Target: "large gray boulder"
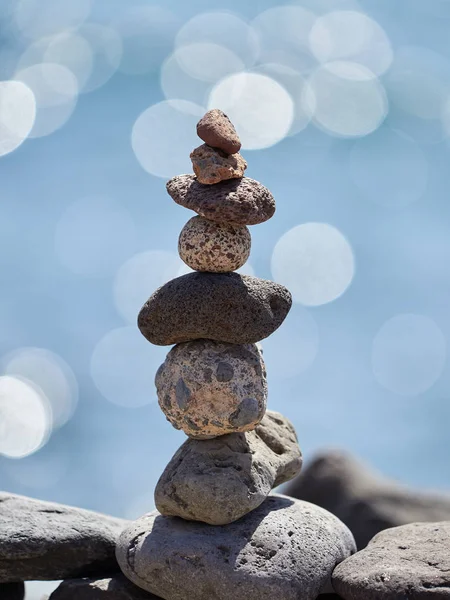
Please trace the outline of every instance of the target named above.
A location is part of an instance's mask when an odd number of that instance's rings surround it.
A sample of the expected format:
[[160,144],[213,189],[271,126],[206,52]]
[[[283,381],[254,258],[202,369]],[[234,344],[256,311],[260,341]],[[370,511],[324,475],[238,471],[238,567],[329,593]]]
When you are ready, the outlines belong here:
[[137,585],[167,600],[228,600],[232,598],[250,600],[314,600],[327,585],[335,565],[355,551],[354,539],[349,530],[335,517],[319,507],[283,496],[273,495],[246,516],[226,526],[214,526],[173,517],[165,517],[154,511],[131,524],[121,535],[117,547],[117,559],[125,575]]
[[7,493],[0,492],[0,582],[12,582],[32,580],[54,580],[117,571],[118,567],[115,558],[115,545],[117,537],[128,523],[127,521],[80,509],[53,503],[40,501]]
[[123,574],[118,574],[112,577],[95,579],[89,578],[67,580],[62,582],[58,588],[51,595],[49,600],[158,600],[157,596],[143,590],[132,583]]
[[158,510],[165,516],[177,516],[190,520],[196,520],[215,525],[222,525],[233,522],[253,510],[265,500],[272,488],[293,478],[301,470],[302,458],[294,428],[290,421],[277,412],[267,411],[261,422],[254,431],[243,433],[235,433],[204,441],[189,439],[180,448],[171,460],[158,481],[155,492],[155,503]]
[[439,523],[416,523],[390,529],[379,533],[366,548],[346,560],[335,569],[332,582],[336,591],[346,600],[444,600],[450,598],[450,521]]
[[316,504],[333,513],[347,525],[354,535],[358,548],[364,548],[377,533],[388,528],[415,522],[430,522],[450,520],[450,495],[414,490],[382,476],[348,454],[336,451],[331,451],[317,456],[284,491],[287,495]]

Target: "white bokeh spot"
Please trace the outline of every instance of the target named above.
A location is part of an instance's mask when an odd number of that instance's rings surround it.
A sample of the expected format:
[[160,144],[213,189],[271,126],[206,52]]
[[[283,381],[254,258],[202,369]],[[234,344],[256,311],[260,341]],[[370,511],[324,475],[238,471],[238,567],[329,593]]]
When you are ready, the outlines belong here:
[[28,137],[33,127],[36,116],[36,101],[32,90],[21,81],[0,81],[0,157],[12,152],[18,148]]

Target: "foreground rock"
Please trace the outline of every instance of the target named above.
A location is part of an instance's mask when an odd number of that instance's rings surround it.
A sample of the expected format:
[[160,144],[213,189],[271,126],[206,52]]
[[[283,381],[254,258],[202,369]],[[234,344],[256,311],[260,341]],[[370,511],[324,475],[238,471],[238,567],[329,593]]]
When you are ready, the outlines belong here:
[[239,345],[217,342],[209,340],[197,340],[190,342],[176,345],[168,354],[165,361],[157,371],[155,382],[160,406],[166,417],[176,429],[181,429],[192,438],[203,439],[224,435],[228,433],[248,431],[254,428],[261,420],[266,410],[267,396],[266,370],[261,352],[255,344]]
[[141,332],[151,343],[158,345],[170,345],[200,339],[209,339],[236,344],[246,344],[255,343],[269,336],[281,325],[291,308],[292,300],[290,292],[282,285],[269,281],[235,273],[218,274],[206,273],[191,273],[172,280],[157,290],[142,308],[138,317],[138,325]]
[[23,583],[11,583],[1,584],[0,582],[0,600],[23,600],[25,597],[25,587]]
[[11,582],[31,580],[55,580],[86,575],[117,571],[118,567],[115,558],[115,544],[117,537],[128,522],[96,513],[59,504],[43,502],[20,496],[0,492],[0,582]]
[[243,157],[238,153],[229,155],[219,149],[213,148],[204,143],[190,154],[194,172],[199,182],[203,184],[210,185],[216,184],[223,181],[235,178],[242,178],[247,167],[247,163]]
[[206,441],[189,440],[184,443],[167,466],[158,482],[155,492],[155,504],[160,513],[167,516],[177,516],[190,520],[196,520],[215,525],[224,525],[237,520],[256,508],[266,499],[272,488],[293,478],[301,470],[302,458],[295,431],[291,423],[279,413],[268,411],[255,430],[244,434],[231,434]]
[[419,523],[406,525],[381,532],[371,541],[367,547],[337,567],[333,575],[333,587],[345,600],[414,600],[429,599],[443,600],[450,597],[450,521],[439,523]]
[[260,183],[248,177],[224,181],[213,186],[201,184],[194,175],[179,175],[168,181],[166,187],[169,194],[177,204],[196,212],[201,216],[213,221],[231,223],[237,225],[255,225],[266,221],[272,217],[275,211],[275,201],[270,191]]
[[197,125],[197,135],[210,146],[221,149],[228,154],[233,154],[240,151],[241,146],[241,142],[235,129],[229,118],[220,109],[212,109],[204,115]]
[[247,261],[251,247],[251,236],[247,227],[237,226],[225,223],[221,224],[196,216],[188,221],[181,232],[178,243],[178,249],[181,259],[194,270],[212,272],[228,272],[237,270]]
[[61,583],[59,587],[52,593],[49,600],[158,600],[157,596],[143,590],[132,583],[122,574],[118,574],[113,577],[100,579],[91,579],[87,578],[79,579],[67,580]]
[[342,452],[330,452],[319,456],[304,469],[301,475],[286,488],[286,494],[319,505],[333,513],[347,525],[354,535],[358,548],[364,548],[377,533],[388,528],[415,522],[429,522],[450,520],[450,496],[434,493],[426,493],[403,486],[392,480],[383,477],[349,455]]
[[270,496],[258,508],[239,520],[225,526],[212,526],[197,522],[162,516],[156,511],[131,524],[121,535],[117,547],[117,557],[124,574],[140,587],[170,600],[184,600],[188,597],[197,600],[228,600],[233,597],[250,600],[314,600],[326,585],[336,564],[351,554],[355,549],[353,537],[346,527],[331,514],[318,507],[282,496]]

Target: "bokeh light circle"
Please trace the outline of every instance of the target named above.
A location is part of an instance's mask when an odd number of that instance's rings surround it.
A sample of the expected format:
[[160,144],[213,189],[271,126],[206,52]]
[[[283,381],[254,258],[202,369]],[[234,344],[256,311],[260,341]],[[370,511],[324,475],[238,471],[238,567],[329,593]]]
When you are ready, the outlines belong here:
[[428,390],[439,378],[445,365],[446,355],[446,340],[442,332],[435,322],[427,316],[415,314],[401,314],[393,317],[384,323],[375,336],[372,347],[372,367],[376,380],[383,386],[393,392],[403,396],[415,396]]
[[92,72],[94,59],[93,55],[93,51],[88,41],[76,33],[72,32],[65,32],[56,36],[50,40],[43,54],[43,62],[53,63],[57,63],[62,65],[69,69],[75,76],[78,82],[79,89],[82,89],[88,82]]
[[16,4],[15,17],[16,22],[22,34],[29,38],[39,38],[52,35],[65,29],[74,28],[78,26],[89,16],[91,9],[91,0],[18,0]]
[[197,43],[179,47],[175,52],[175,56],[180,66],[189,76],[202,81],[210,82],[214,82],[233,73],[240,71],[244,68],[244,63],[239,57],[226,47],[211,43]]
[[177,33],[175,40],[175,46],[178,48],[192,44],[203,43],[213,43],[227,48],[240,58],[247,67],[254,64],[259,51],[257,35],[253,29],[240,17],[228,11],[204,12],[195,16],[184,24]]
[[219,108],[227,114],[237,129],[244,149],[260,149],[269,147],[279,142],[289,133],[294,117],[294,106],[293,101],[288,92],[277,81],[267,76],[256,73],[245,72],[232,75],[220,81],[213,89],[209,97],[208,108]]
[[178,254],[160,250],[150,250],[134,256],[121,266],[116,275],[114,283],[114,300],[118,311],[129,324],[135,324],[138,312],[151,294],[158,288],[177,276],[182,262]]
[[117,31],[110,27],[94,23],[86,23],[78,29],[79,36],[89,44],[91,59],[91,65],[90,72],[86,74],[82,88],[82,93],[87,93],[100,88],[112,77],[117,70],[121,62],[123,51],[122,41]]
[[72,369],[61,357],[46,349],[31,347],[25,347],[14,351],[6,355],[2,360],[3,372],[7,375],[24,379],[31,382],[43,392],[51,407],[53,428],[62,426],[73,416],[78,400],[78,384]]
[[169,100],[152,105],[140,115],[133,126],[131,138],[133,151],[142,167],[149,173],[163,178],[172,177],[178,173],[188,173],[192,171],[192,165],[189,157],[192,149],[198,145],[198,139],[196,135],[196,124],[205,112],[202,107],[184,100]]
[[8,375],[0,376],[0,455],[18,459],[32,454],[41,448],[47,441],[52,429],[52,421],[51,410],[47,399],[41,390],[29,382]]
[[77,200],[66,209],[56,226],[55,237],[55,251],[61,263],[67,268],[76,274],[95,277],[111,275],[128,257],[134,253],[136,245],[136,230],[134,222],[128,211],[114,200],[100,196],[94,196]]
[[336,61],[319,66],[310,77],[305,88],[304,101],[305,109],[310,112],[315,123],[328,133],[342,137],[357,137],[366,135],[377,129],[381,124],[386,116],[388,109],[387,99],[383,86],[373,73],[365,67],[356,63],[344,61]]
[[271,268],[273,279],[284,285],[291,291],[294,301],[307,306],[317,306],[331,302],[342,295],[350,284],[354,276],[355,266],[353,253],[349,242],[338,229],[326,223],[311,222],[296,226],[281,236],[274,249],[271,261]]
[[381,75],[390,67],[393,57],[393,51],[389,40],[385,32],[377,22],[365,14],[357,11],[339,11],[330,12],[318,18],[311,29],[309,37],[311,49],[316,58],[322,63],[345,59],[364,65],[375,74]]
[[36,114],[36,101],[33,93],[28,86],[21,82],[12,80],[0,82],[0,157],[12,152],[18,148],[25,140],[29,135],[34,125]]
[[[160,74],[160,84],[166,100],[184,100],[203,107],[207,104],[208,97],[213,84],[190,76],[183,69],[178,61],[176,51],[165,60],[161,67]],[[183,113],[182,107],[179,107]]]
[[394,208],[401,208],[420,199],[426,191],[429,177],[429,169],[427,159],[421,147],[413,140],[395,131],[386,128],[382,128],[372,135],[356,141],[351,151],[350,158],[350,173],[354,182],[365,196],[375,203]]
[[154,384],[155,373],[164,360],[167,352],[167,348],[158,347],[148,343],[136,326],[113,329],[101,339],[96,346],[91,357],[90,370],[92,378],[96,386],[105,398],[114,404],[129,408],[141,407],[157,400],[156,391]]
[[22,70],[15,75],[16,79],[26,84],[34,93],[37,111],[35,121],[29,137],[35,138],[49,135],[64,125],[72,114],[76,106],[78,98],[78,84],[77,80],[71,71],[60,64],[46,63],[42,63],[33,65]]

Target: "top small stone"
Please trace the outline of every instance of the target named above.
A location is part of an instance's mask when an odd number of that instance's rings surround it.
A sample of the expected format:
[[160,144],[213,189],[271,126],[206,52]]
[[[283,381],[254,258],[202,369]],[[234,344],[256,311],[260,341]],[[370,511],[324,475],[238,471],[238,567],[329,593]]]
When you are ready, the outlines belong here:
[[227,116],[220,109],[212,109],[206,113],[202,119],[197,123],[197,134],[204,142],[210,146],[221,149],[228,154],[234,154],[240,151],[241,146],[241,142],[233,125]]

